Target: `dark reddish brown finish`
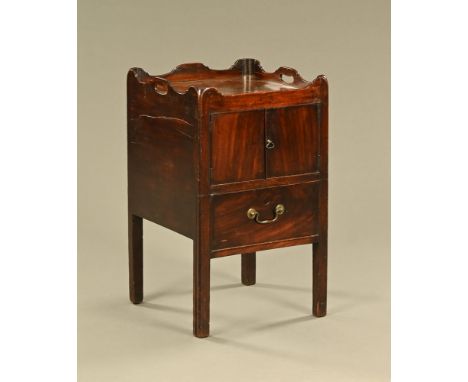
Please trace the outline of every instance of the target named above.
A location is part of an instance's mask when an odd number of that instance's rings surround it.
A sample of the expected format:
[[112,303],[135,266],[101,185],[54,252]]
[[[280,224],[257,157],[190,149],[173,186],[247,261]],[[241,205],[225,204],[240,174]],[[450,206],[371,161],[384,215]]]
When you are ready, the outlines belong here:
[[219,194],[229,192],[234,192],[254,189],[261,188],[267,188],[277,186],[281,186],[313,181],[316,180],[320,180],[320,173],[313,173],[309,174],[300,174],[289,176],[269,178],[258,180],[247,181],[234,183],[214,185],[211,186],[211,194]]
[[314,235],[302,237],[289,239],[277,240],[269,242],[265,242],[257,244],[251,244],[244,246],[239,247],[225,248],[211,251],[211,257],[214,258],[222,257],[240,253],[241,252],[247,252],[262,251],[266,250],[298,245],[309,244],[313,243],[318,242],[318,235]]
[[256,284],[256,252],[253,253],[245,253],[241,255],[241,279],[243,284],[248,286]]
[[211,118],[211,175],[212,183],[216,184],[221,183],[236,182],[264,178],[265,174],[264,133],[264,114],[263,110],[256,110],[247,112],[214,114]]
[[[311,236],[318,234],[318,210],[319,182],[294,185],[254,190],[213,196],[212,201],[212,219],[213,223],[212,246],[213,250],[268,242],[299,237]],[[268,224],[259,224],[253,220],[249,220],[247,216],[247,210],[252,207],[259,212],[262,220],[274,218],[274,209],[277,204],[282,204],[285,208],[284,214],[278,217],[276,222]]]
[[209,313],[210,291],[210,264],[209,231],[209,221],[204,212],[205,210],[209,209],[209,198],[205,196],[200,198],[198,205],[201,210],[198,215],[198,231],[193,243],[194,247],[193,254],[193,332],[196,337],[203,338],[209,336]]
[[[202,64],[185,64],[164,75],[152,76],[136,67],[129,71],[127,79],[128,109],[128,188],[130,295],[131,302],[138,303],[143,299],[142,217],[193,239],[193,307],[193,330],[196,337],[207,337],[209,333],[210,259],[235,254],[242,254],[242,281],[246,286],[255,284],[256,251],[302,244],[313,243],[313,314],[320,317],[326,313],[327,245],[328,87],[325,77],[320,76],[311,82],[305,81],[294,69],[282,67],[272,73],[266,73],[255,59],[240,59],[228,70],[212,70]],[[261,225],[247,218],[246,211],[254,206],[264,219],[271,218],[275,202],[284,204],[287,212],[273,223]],[[267,138],[275,139],[275,148],[269,150],[265,148]]]
[[274,143],[275,147],[266,151],[267,177],[275,177],[318,172],[318,155],[319,133],[316,108],[318,104],[267,110],[266,119],[266,137]]
[[[262,93],[301,89],[309,85],[308,81],[303,80],[295,70],[290,68],[282,67],[273,73],[265,73],[258,62],[251,65],[244,65],[246,61],[238,60],[239,64],[234,64],[229,70],[212,70],[202,64],[186,64],[180,65],[172,72],[164,75],[158,76],[162,89],[167,89],[169,86],[177,92],[182,93],[188,91],[191,87],[197,89],[214,88],[218,92],[224,96],[239,95],[243,95],[247,93]],[[282,76],[286,76],[293,77],[293,83],[288,83],[282,80]],[[240,74],[246,74],[241,77]]]
[[141,303],[143,299],[143,225],[142,218],[131,214],[129,214],[128,228],[129,232],[129,273],[130,295],[130,300],[135,304]]
[[[318,317],[326,316],[327,304],[326,306],[327,296],[327,264],[328,260],[327,249],[327,226],[328,214],[327,209],[322,208],[320,212],[320,241],[313,244],[313,250],[313,314]],[[324,179],[321,183],[320,196],[320,201],[321,205],[327,205],[328,201],[328,181]]]
[[[132,210],[134,214],[154,222],[190,238],[194,236],[195,221],[196,186],[193,162],[193,127],[182,120],[174,118],[143,116],[136,119],[129,130],[128,155],[132,159],[129,163],[129,195],[131,199]],[[171,208],[163,208],[159,206],[171,206]]]

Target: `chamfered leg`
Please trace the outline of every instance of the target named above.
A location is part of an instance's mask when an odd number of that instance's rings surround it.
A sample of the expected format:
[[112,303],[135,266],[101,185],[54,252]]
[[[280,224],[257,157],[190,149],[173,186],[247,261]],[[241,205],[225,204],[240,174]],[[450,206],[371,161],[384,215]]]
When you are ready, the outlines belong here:
[[321,317],[326,315],[327,305],[327,244],[326,240],[313,244],[313,315],[317,317]]
[[256,282],[256,253],[249,253],[241,254],[241,280],[244,285],[254,285]]
[[143,222],[141,217],[129,214],[128,230],[129,238],[129,281],[130,299],[132,303],[137,304],[141,303],[143,299]]

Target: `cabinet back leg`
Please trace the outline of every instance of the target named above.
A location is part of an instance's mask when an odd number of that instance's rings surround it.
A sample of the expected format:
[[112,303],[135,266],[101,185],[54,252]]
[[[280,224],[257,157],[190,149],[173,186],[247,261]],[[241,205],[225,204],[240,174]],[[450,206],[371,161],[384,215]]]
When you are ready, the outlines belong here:
[[255,252],[251,253],[246,253],[241,255],[241,279],[243,284],[248,286],[256,284],[256,253]]
[[321,317],[326,315],[327,307],[327,241],[318,242],[313,244],[313,315],[317,317]]
[[141,303],[143,299],[143,222],[141,217],[129,214],[128,230],[129,238],[129,285],[130,299],[132,303],[137,304]]

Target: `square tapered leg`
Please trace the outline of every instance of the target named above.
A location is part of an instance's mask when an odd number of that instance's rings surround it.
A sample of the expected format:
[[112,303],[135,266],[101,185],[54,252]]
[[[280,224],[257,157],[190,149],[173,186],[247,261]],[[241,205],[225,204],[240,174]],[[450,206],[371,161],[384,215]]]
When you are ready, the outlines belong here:
[[210,259],[208,251],[202,251],[202,246],[198,246],[196,239],[194,242],[194,268],[193,303],[193,335],[200,338],[209,337],[210,295]]
[[248,286],[256,284],[256,252],[252,253],[246,253],[241,255],[241,279],[243,284]]
[[317,317],[322,317],[326,315],[327,305],[327,241],[313,244],[313,315]]

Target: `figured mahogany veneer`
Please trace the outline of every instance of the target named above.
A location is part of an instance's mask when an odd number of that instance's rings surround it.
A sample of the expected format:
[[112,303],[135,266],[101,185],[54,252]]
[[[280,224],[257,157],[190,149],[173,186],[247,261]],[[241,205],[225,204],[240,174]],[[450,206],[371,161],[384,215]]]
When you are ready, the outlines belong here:
[[[223,248],[229,248],[284,240],[284,239],[308,237],[312,240],[313,236],[318,236],[318,210],[319,182],[307,183],[246,191],[234,193],[215,195],[212,199],[212,218],[213,223],[212,246],[216,257],[220,256]],[[267,224],[259,224],[254,220],[246,221],[246,213],[249,208],[255,208],[259,213],[261,219],[274,219],[274,207],[279,204],[284,205],[285,211],[276,222]]]
[[326,314],[327,256],[328,144],[328,83],[323,75],[310,82],[306,81],[292,68],[282,67],[271,73],[265,72],[256,59],[240,59],[228,70],[213,70],[200,63],[179,65],[173,72],[153,77],[140,68],[130,69],[127,79],[128,109],[128,182],[130,300],[137,305],[143,298],[143,219],[159,224],[192,239],[194,244],[194,335],[201,338],[209,335],[210,262],[212,258],[241,254],[242,284],[255,285],[256,251],[295,245],[313,243],[313,290],[312,313],[319,317]]
[[261,179],[265,177],[265,143],[264,120],[265,114],[263,110],[253,110],[253,111],[212,114],[210,123],[211,137],[211,183],[215,184],[237,182],[255,179]]

